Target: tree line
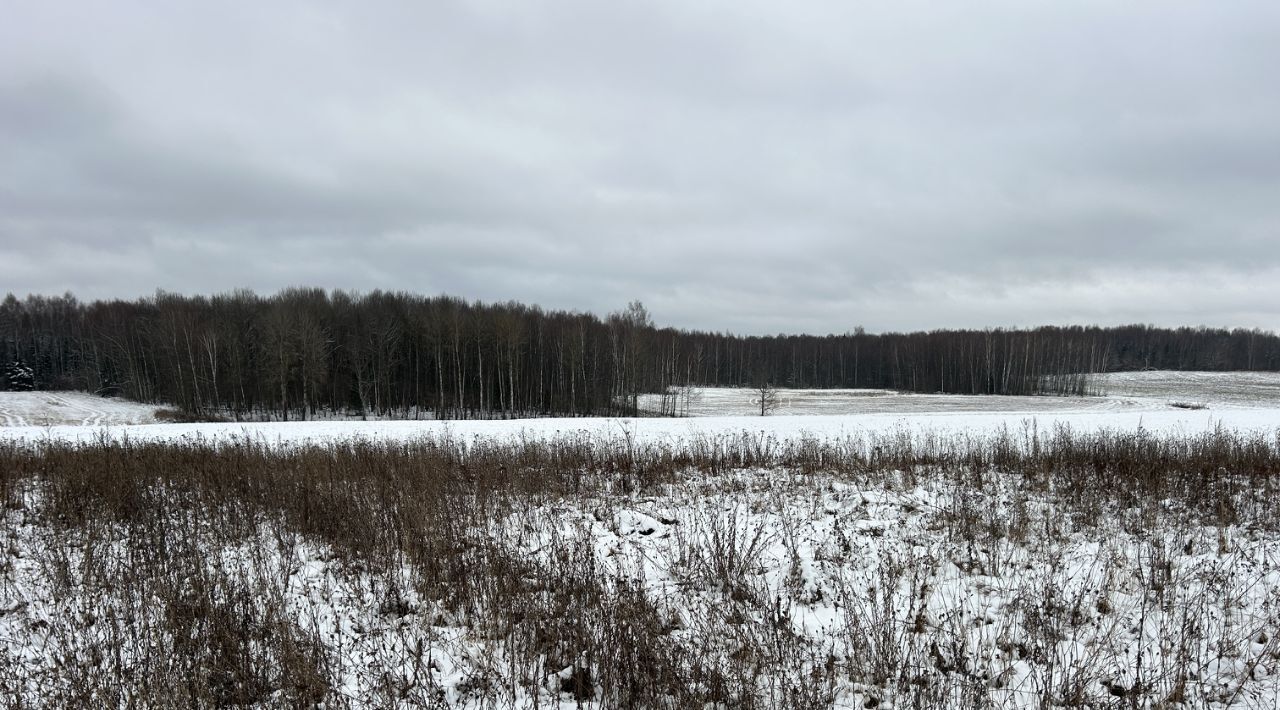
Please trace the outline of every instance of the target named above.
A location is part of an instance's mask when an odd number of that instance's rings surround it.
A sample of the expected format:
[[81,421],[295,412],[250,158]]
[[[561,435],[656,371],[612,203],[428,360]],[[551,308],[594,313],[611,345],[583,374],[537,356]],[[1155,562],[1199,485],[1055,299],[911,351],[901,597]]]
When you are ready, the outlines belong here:
[[1280,337],[1265,331],[1139,326],[964,330],[871,334],[857,328],[840,335],[746,336],[658,327],[638,301],[604,317],[519,304],[468,302],[458,298],[377,291],[365,294],[296,287],[267,297],[243,290],[211,296],[185,296],[161,292],[143,299],[82,302],[71,295],[6,297],[0,308],[0,386],[13,388],[5,372],[24,372],[25,389],[77,389],[176,406],[194,413],[305,418],[320,410],[443,417],[616,414],[637,412],[639,394],[692,386],[850,387],[967,394],[1085,394],[1091,373],[1143,369],[1212,370],[1280,370]]

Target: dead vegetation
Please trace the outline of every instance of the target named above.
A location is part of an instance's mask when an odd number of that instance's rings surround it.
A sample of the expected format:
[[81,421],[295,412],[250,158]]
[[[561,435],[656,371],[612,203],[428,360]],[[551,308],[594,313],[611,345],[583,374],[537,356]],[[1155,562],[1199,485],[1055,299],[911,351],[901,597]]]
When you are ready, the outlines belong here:
[[231,421],[227,417],[207,412],[195,412],[171,408],[159,408],[154,411],[155,420],[162,423],[192,423],[227,422]]
[[1176,401],[1169,402],[1169,406],[1174,408],[1188,410],[1203,410],[1208,409],[1208,405],[1202,402]]
[[899,436],[873,440],[780,440],[745,432],[673,446],[626,440],[349,442],[282,449],[249,440],[214,445],[129,442],[0,444],[0,492],[6,520],[0,540],[0,693],[9,707],[668,707],[765,707],[1148,706],[1244,702],[1274,677],[1280,652],[1272,562],[1280,526],[1275,490],[1280,441],[1223,431],[1164,438],[1142,432],[1079,434],[1062,429],[979,438]]

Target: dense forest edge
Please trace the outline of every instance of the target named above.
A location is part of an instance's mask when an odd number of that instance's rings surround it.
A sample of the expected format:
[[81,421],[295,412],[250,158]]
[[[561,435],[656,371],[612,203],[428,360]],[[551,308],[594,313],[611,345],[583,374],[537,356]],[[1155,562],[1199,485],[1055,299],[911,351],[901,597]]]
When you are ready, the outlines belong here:
[[206,297],[164,293],[142,299],[81,302],[73,296],[7,296],[0,305],[0,389],[73,389],[179,407],[185,412],[204,416],[307,418],[324,411],[443,418],[637,414],[640,393],[672,393],[667,413],[674,413],[680,388],[767,385],[800,388],[877,388],[926,393],[1088,395],[1092,373],[1140,370],[1280,370],[1280,337],[1269,331],[1238,329],[1074,326],[871,334],[857,328],[840,335],[746,336],[658,327],[639,301],[604,317],[519,304],[468,302],[457,298],[376,291],[367,294],[294,287],[267,297],[243,290]]

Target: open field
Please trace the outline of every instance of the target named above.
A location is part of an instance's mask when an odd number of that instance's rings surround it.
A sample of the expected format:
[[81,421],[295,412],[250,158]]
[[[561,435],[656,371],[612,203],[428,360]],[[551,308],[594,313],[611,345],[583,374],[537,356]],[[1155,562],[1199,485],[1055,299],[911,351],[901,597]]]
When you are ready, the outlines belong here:
[[105,398],[82,392],[33,391],[29,392],[0,392],[0,427],[34,427],[75,425],[92,426],[147,424],[156,422],[155,406],[114,398]]
[[1156,403],[1199,403],[1214,409],[1238,407],[1280,407],[1280,373],[1268,372],[1192,372],[1149,371],[1117,373],[1097,376],[1096,380],[1103,396]]
[[852,437],[893,438],[899,436],[982,436],[1007,431],[1036,430],[1047,433],[1060,426],[1079,432],[1119,430],[1180,434],[1209,432],[1219,428],[1249,432],[1273,432],[1280,428],[1280,409],[1188,410],[1167,407],[1159,411],[1141,410],[1094,412],[1030,413],[1025,412],[816,415],[733,416],[686,418],[555,418],[512,420],[221,423],[103,426],[0,427],[0,441],[37,441],[52,440],[86,443],[104,439],[144,442],[234,442],[247,440],[279,445],[299,445],[356,439],[371,442],[409,442],[426,437],[450,437],[462,440],[513,440],[546,441],[617,438],[643,443],[678,445],[743,432],[779,440],[813,438],[824,440]]
[[[675,443],[731,432],[751,431],[782,438],[887,435],[902,431],[947,434],[982,434],[1033,427],[1047,431],[1058,425],[1081,431],[1146,429],[1151,431],[1181,433],[1204,431],[1219,427],[1251,431],[1280,429],[1280,373],[1201,373],[1145,372],[1102,375],[1097,382],[1106,394],[1094,397],[915,395],[876,390],[780,390],[782,408],[765,418],[757,416],[749,389],[700,389],[685,418],[557,418],[485,421],[382,420],[356,421],[329,418],[317,421],[174,424],[157,422],[154,406],[72,392],[0,393],[0,439],[89,441],[105,435],[147,441],[248,438],[276,443],[320,442],[355,437],[371,440],[404,440],[424,436],[544,439],[626,436],[645,441]],[[656,407],[656,395],[641,400]]]
[[616,438],[556,442],[424,439],[409,443],[342,443],[285,449],[247,442],[218,448],[167,443],[0,444],[4,525],[0,539],[0,694],[17,707],[571,707],[628,708],[1276,707],[1280,699],[1280,445],[1273,435],[1072,434],[1062,430],[1034,439],[1023,436],[817,441],[730,434],[674,447]]
[[[1280,373],[1258,372],[1183,372],[1153,371],[1100,374],[1090,380],[1098,395],[1088,397],[915,394],[881,390],[853,389],[831,390],[778,389],[779,406],[773,415],[847,415],[876,414],[923,415],[953,413],[1013,414],[1068,414],[1159,411],[1190,405],[1214,410],[1248,408],[1280,408]],[[747,388],[695,388],[687,399],[677,399],[677,412],[684,416],[759,416],[758,392]],[[661,410],[661,395],[642,395],[640,408],[652,411]]]
[[[753,416],[750,390],[706,389],[688,418],[564,418],[445,421],[421,420],[266,422],[180,424],[132,424],[155,420],[150,407],[74,393],[0,393],[0,411],[11,412],[7,420],[18,426],[0,426],[0,440],[41,440],[92,441],[104,436],[142,441],[228,441],[245,438],[272,443],[295,444],[359,438],[371,441],[404,441],[426,436],[439,437],[546,440],[615,437],[673,445],[728,433],[749,431],[780,439],[910,435],[981,435],[1034,428],[1046,432],[1063,425],[1079,432],[1134,429],[1181,434],[1209,431],[1219,427],[1243,431],[1274,431],[1280,428],[1280,373],[1146,373],[1111,374],[1100,379],[1109,394],[1097,397],[916,395],[850,390],[782,390],[783,409],[767,417]],[[75,402],[77,408],[59,408],[57,399]],[[105,416],[82,414],[96,408],[110,412]],[[109,427],[81,424],[86,418]]]
[[[1280,409],[1271,400],[1275,377],[1135,374],[1109,380],[1110,395],[1094,399],[984,397],[984,411],[895,409],[841,414],[659,418],[0,426],[0,695],[12,707],[632,708],[1280,707]],[[79,417],[63,400],[31,393],[5,402],[26,402],[23,418],[51,411]],[[839,395],[806,411],[840,406]]]

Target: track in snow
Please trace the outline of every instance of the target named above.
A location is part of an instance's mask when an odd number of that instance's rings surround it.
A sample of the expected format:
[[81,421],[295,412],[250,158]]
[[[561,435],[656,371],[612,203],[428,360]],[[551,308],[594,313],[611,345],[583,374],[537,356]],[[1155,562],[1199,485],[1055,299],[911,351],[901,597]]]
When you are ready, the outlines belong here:
[[75,426],[98,427],[109,425],[125,425],[155,423],[155,407],[125,400],[104,398],[83,392],[34,391],[30,392],[0,392],[0,428],[63,426]]

